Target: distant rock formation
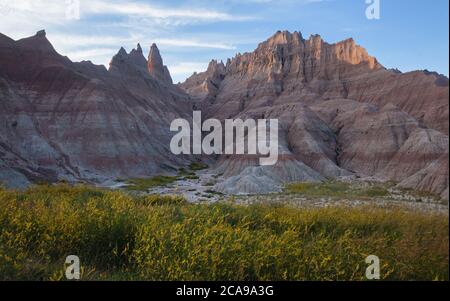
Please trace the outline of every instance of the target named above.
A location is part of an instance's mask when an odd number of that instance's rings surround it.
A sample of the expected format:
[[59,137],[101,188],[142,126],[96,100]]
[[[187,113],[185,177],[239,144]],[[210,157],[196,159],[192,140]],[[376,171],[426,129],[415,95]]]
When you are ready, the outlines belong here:
[[449,83],[447,77],[428,71],[402,73],[397,70],[387,70],[352,39],[333,44],[326,43],[317,34],[306,39],[298,32],[279,32],[258,46],[254,52],[237,55],[225,63],[213,60],[205,72],[195,74],[180,85],[174,85],[156,45],[152,45],[147,60],[139,44],[129,53],[122,47],[112,59],[108,70],[87,61],[75,63],[57,53],[46,37],[45,31],[40,31],[35,36],[15,41],[0,33],[0,181],[10,186],[22,187],[34,182],[64,180],[74,182],[84,181],[94,183],[121,178],[142,177],[165,173],[175,173],[180,167],[187,166],[192,158],[172,155],[169,148],[173,133],[169,131],[171,121],[177,118],[191,119],[192,110],[201,110],[204,118],[279,119],[279,162],[274,166],[259,166],[257,157],[238,155],[218,156],[214,168],[226,178],[214,188],[225,193],[264,193],[281,190],[284,183],[298,181],[320,181],[342,177],[368,177],[397,182],[400,187],[430,191],[448,200],[449,182],[448,162],[449,108]]
[[[290,170],[296,170],[299,162],[320,173],[313,178],[317,180],[321,177],[332,178],[351,175],[362,177],[373,177],[400,182],[405,181],[401,185],[430,191],[448,199],[448,171],[436,167],[448,164],[448,151],[449,99],[448,78],[428,71],[417,71],[404,74],[396,70],[387,70],[352,39],[333,44],[326,43],[316,34],[305,40],[299,32],[280,31],[259,46],[254,52],[237,55],[225,65],[212,61],[207,71],[193,75],[180,85],[193,98],[206,116],[222,119],[250,116],[261,118],[278,118],[282,124],[279,135],[286,137],[287,153],[296,160],[281,160],[275,167],[264,167],[264,174],[276,174],[288,164]],[[263,191],[273,184],[268,181],[263,185],[237,184],[249,182],[251,171],[261,174],[254,161],[224,156],[219,161],[219,169],[233,177],[229,184],[222,184],[217,188],[225,192],[244,185],[243,192],[253,193]],[[298,171],[279,177],[279,182],[300,181],[306,179]]]

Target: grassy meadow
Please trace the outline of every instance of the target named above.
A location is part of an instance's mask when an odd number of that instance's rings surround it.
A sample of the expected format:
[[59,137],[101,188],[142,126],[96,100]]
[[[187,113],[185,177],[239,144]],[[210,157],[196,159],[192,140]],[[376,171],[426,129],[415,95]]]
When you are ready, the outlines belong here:
[[[104,190],[83,186],[71,186],[62,184],[54,186],[36,186],[24,191],[0,190],[0,280],[64,280],[64,263],[67,255],[79,255],[82,266],[82,280],[360,280],[365,281],[366,257],[373,254],[381,259],[381,279],[386,280],[448,280],[449,266],[449,247],[448,216],[444,215],[397,210],[386,210],[371,207],[349,208],[298,209],[282,206],[259,205],[239,206],[226,201],[216,204],[189,204],[181,197],[133,196],[125,192]],[[302,191],[310,191],[310,187],[290,187]],[[373,194],[384,194],[381,190]]]

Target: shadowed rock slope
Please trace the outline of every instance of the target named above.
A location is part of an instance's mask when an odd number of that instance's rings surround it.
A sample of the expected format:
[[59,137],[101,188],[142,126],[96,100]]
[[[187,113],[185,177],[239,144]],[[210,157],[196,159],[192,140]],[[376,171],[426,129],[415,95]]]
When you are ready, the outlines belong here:
[[[30,182],[67,180],[100,182],[109,179],[144,176],[174,170],[185,163],[183,159],[172,155],[169,148],[171,134],[169,130],[170,120],[181,117],[188,117],[188,97],[183,91],[172,84],[167,73],[165,78],[160,78],[157,69],[162,60],[154,44],[150,57],[152,61],[148,62],[143,55],[140,45],[129,54],[122,48],[112,59],[109,70],[102,66],[97,66],[87,61],[75,63],[57,53],[47,39],[44,30],[32,37],[14,41],[2,34],[0,38],[0,180],[11,186],[23,186]],[[150,71],[147,66],[155,66]]]

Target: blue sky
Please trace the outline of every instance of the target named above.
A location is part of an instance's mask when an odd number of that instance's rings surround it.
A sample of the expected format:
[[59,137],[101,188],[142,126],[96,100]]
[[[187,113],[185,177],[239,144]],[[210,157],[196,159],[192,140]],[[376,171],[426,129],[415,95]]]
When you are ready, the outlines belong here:
[[129,51],[140,41],[146,53],[153,42],[157,43],[175,81],[182,81],[194,71],[203,71],[211,59],[225,60],[239,52],[251,51],[278,30],[301,31],[305,38],[317,33],[326,41],[332,43],[352,37],[388,68],[397,68],[403,71],[426,69],[449,75],[449,0],[380,0],[381,15],[379,20],[367,20],[365,12],[367,7],[366,0],[176,0],[169,1],[119,0],[80,0],[80,19],[66,19],[67,1],[55,0],[0,0],[0,32],[16,39],[32,35],[39,30],[45,28],[49,38],[60,53],[69,56],[73,61],[91,60],[95,63],[108,65],[111,58],[122,45]]

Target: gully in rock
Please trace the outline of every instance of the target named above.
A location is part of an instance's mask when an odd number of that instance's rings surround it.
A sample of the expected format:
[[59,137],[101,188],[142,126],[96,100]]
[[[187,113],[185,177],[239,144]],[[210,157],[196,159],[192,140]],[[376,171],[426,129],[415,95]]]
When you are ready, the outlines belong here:
[[[193,111],[193,126],[191,135],[191,127],[188,121],[184,119],[177,119],[172,122],[170,129],[172,131],[179,131],[172,139],[170,146],[172,153],[176,155],[185,154],[189,154],[199,155],[203,153],[207,155],[217,154],[257,155],[261,156],[259,159],[260,165],[265,166],[275,165],[278,161],[278,119],[260,119],[256,121],[252,119],[248,119],[244,121],[240,119],[225,119],[225,131],[223,135],[222,123],[217,119],[208,119],[202,125],[201,115],[201,111]],[[202,143],[202,132],[211,132],[205,136]],[[225,148],[223,142],[223,137],[225,137]],[[192,135],[192,148],[191,145],[191,137]],[[269,137],[266,136],[269,132]]]

